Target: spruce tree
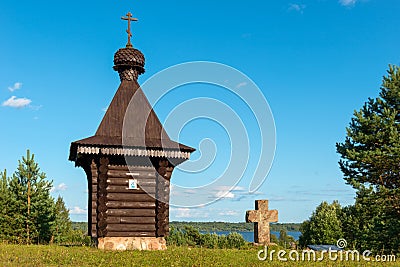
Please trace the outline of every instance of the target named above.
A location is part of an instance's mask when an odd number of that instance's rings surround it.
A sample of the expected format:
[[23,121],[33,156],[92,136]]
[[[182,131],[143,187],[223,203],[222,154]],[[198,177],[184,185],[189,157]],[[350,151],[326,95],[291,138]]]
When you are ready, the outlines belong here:
[[52,227],[52,234],[53,232],[52,241],[58,244],[66,242],[72,240],[70,240],[73,235],[72,223],[69,216],[69,211],[66,207],[62,197],[60,196],[59,195],[55,204],[55,221]]
[[9,222],[13,225],[13,232],[14,240],[20,243],[46,243],[50,241],[51,235],[51,226],[55,220],[54,205],[54,200],[50,195],[50,191],[52,187],[52,181],[47,181],[45,173],[41,172],[39,166],[34,160],[34,156],[28,149],[26,157],[24,157],[19,162],[18,168],[9,182],[9,189],[11,197],[9,205],[10,211],[13,215]]
[[9,203],[11,200],[11,195],[9,191],[8,183],[7,172],[5,169],[4,172],[0,172],[0,230],[1,228],[0,235],[0,239],[4,240],[8,240],[13,233],[12,229],[12,225],[10,225],[10,215],[11,211],[10,210]]

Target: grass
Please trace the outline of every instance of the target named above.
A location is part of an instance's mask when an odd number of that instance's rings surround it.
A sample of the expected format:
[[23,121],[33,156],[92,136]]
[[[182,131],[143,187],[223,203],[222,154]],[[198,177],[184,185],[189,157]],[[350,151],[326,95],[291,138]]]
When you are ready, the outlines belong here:
[[317,263],[315,262],[280,262],[276,259],[273,261],[259,261],[257,257],[257,248],[243,250],[229,249],[213,249],[178,247],[170,247],[165,251],[126,251],[122,252],[104,251],[89,247],[72,247],[33,245],[18,245],[0,244],[0,266],[328,266],[400,266],[400,261],[390,263],[362,262],[341,262],[325,261]]

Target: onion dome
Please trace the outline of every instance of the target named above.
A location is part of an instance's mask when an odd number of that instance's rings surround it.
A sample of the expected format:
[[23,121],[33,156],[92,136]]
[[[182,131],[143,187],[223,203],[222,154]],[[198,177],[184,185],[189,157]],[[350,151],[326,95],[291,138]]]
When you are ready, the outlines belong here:
[[144,73],[145,71],[144,67],[145,63],[145,59],[143,54],[139,50],[132,47],[127,47],[119,49],[114,56],[114,65],[113,69],[119,73],[121,81],[126,80],[132,81],[133,80],[137,80],[138,76]]

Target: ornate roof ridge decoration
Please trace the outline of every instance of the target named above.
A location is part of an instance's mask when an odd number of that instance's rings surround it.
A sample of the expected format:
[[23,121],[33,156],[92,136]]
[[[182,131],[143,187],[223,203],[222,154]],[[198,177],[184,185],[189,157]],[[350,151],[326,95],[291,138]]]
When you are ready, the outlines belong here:
[[179,158],[184,159],[190,159],[190,152],[185,152],[173,150],[150,149],[136,148],[109,147],[90,146],[78,145],[77,148],[77,153],[80,154],[108,155],[130,156],[151,157]]

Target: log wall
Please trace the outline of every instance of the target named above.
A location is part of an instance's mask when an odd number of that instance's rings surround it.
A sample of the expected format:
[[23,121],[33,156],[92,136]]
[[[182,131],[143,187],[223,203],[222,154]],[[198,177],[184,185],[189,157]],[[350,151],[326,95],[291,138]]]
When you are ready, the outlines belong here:
[[[169,182],[173,169],[167,160],[159,159],[153,162],[153,166],[124,166],[111,164],[107,157],[101,157],[93,160],[87,169],[87,173],[89,192],[89,234],[93,237],[99,238],[106,237],[163,237],[169,234],[169,206],[170,184]],[[136,179],[138,184],[139,189],[128,189],[129,183],[129,179]]]
[[[106,237],[156,237],[156,201],[154,197],[156,190],[156,170],[152,167],[137,166],[128,168],[127,166],[108,165],[107,176],[107,199],[106,204],[107,210],[106,229]],[[128,189],[129,179],[136,179],[138,184],[139,190]]]

